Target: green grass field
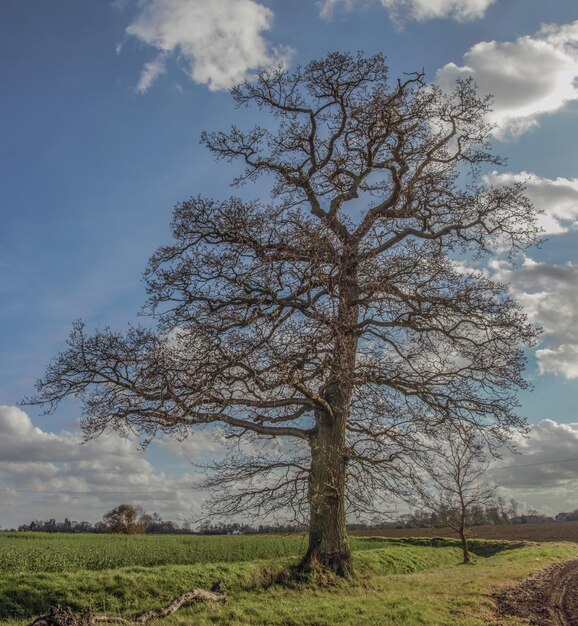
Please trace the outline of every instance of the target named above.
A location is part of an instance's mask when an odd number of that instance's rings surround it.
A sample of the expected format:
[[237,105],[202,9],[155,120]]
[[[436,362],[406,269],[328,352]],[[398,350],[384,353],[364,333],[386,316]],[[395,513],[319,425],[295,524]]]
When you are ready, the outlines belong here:
[[229,599],[224,606],[205,605],[183,608],[172,617],[158,622],[165,625],[233,626],[250,625],[303,626],[408,625],[450,626],[515,625],[523,622],[497,619],[493,614],[492,592],[556,561],[578,558],[578,544],[516,544],[480,540],[472,543],[477,562],[471,566],[459,565],[461,552],[456,541],[449,539],[418,539],[352,538],[357,579],[351,582],[289,588],[266,584],[272,575],[293,562],[305,547],[302,536],[139,536],[12,534],[0,534],[0,626],[22,626],[54,603],[69,605],[78,610],[89,608],[96,612],[133,617],[143,611],[162,606],[191,587],[210,587],[215,580],[223,581]]

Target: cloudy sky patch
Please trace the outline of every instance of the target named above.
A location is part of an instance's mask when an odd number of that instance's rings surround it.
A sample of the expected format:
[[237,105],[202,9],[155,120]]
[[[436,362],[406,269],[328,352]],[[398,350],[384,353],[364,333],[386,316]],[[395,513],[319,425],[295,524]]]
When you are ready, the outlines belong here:
[[576,229],[578,217],[578,178],[573,179],[563,178],[550,179],[526,172],[514,173],[500,173],[495,171],[483,177],[487,184],[495,186],[510,185],[516,183],[521,183],[525,185],[527,197],[532,201],[540,216],[539,223],[545,235],[556,235],[565,233]]
[[140,93],[146,92],[157,77],[165,71],[166,56],[174,54],[183,60],[187,74],[196,83],[206,84],[211,90],[228,89],[246,78],[251,71],[263,66],[268,66],[289,62],[292,52],[286,47],[273,48],[264,36],[272,26],[274,12],[265,5],[252,0],[147,0],[139,14],[127,28],[126,33],[161,52],[160,56],[144,65],[137,88]]
[[[107,510],[122,502],[129,501],[140,504],[149,512],[158,511],[161,515],[175,519],[199,515],[205,495],[194,489],[199,477],[190,470],[177,476],[167,475],[163,469],[155,467],[147,454],[141,450],[136,441],[109,434],[83,444],[80,433],[63,431],[55,433],[47,432],[33,425],[27,413],[16,406],[0,406],[0,493],[11,498],[13,512],[3,509],[0,516],[3,527],[12,527],[31,519],[52,517],[61,519],[65,516],[78,520],[98,521]],[[217,450],[205,447],[208,440],[196,435],[190,440],[201,441],[195,448],[190,446],[185,450],[189,459],[200,459],[209,451]],[[173,441],[170,447],[170,453],[185,462],[185,457],[177,442]],[[29,519],[22,519],[23,511],[34,511],[35,505],[38,511]]]
[[500,281],[509,283],[514,297],[521,303],[530,320],[544,329],[543,341],[536,353],[540,374],[552,373],[570,380],[578,378],[578,265],[570,262],[563,265],[536,262],[528,256],[521,267],[514,268],[505,261],[491,261],[490,266],[493,270],[493,277]]
[[[432,19],[449,18],[458,21],[466,21],[484,17],[488,8],[497,0],[379,0],[382,6],[387,9],[391,17],[396,21],[402,19],[410,19],[421,21]],[[321,17],[330,18],[336,8],[343,8],[350,11],[368,4],[372,0],[323,0],[319,1]]]
[[462,66],[451,61],[438,71],[437,80],[443,87],[451,88],[457,78],[473,77],[481,92],[493,95],[494,103],[491,121],[497,124],[496,137],[503,138],[517,136],[537,126],[541,115],[556,112],[578,98],[578,20],[570,24],[558,25],[552,24],[543,26],[536,34],[520,36],[513,41],[483,41],[475,44],[464,54]]
[[574,510],[578,505],[578,423],[562,424],[550,419],[546,419],[532,426],[527,437],[517,436],[518,454],[507,453],[500,459],[494,461],[487,478],[499,486],[501,495],[514,498],[524,504],[525,508],[532,508],[549,513]]

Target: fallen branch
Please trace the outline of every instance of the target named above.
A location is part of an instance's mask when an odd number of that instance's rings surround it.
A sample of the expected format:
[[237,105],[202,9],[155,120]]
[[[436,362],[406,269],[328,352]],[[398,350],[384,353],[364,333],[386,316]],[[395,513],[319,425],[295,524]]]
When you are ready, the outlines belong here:
[[202,589],[193,589],[185,593],[171,602],[167,607],[154,610],[149,610],[132,620],[117,616],[95,615],[90,612],[85,612],[79,615],[75,614],[71,609],[62,607],[58,605],[52,606],[48,614],[37,617],[29,626],[93,626],[98,623],[117,623],[132,626],[144,624],[152,619],[157,619],[167,617],[173,614],[182,607],[195,602],[222,602],[226,600],[226,596],[222,591],[218,583],[213,586],[212,592]]

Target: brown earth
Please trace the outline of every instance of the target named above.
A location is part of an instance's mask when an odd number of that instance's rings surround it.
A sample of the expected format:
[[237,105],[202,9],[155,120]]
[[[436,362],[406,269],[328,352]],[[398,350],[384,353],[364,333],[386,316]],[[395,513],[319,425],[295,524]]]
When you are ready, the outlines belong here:
[[[578,522],[554,522],[550,523],[522,524],[477,526],[470,529],[469,537],[475,538],[501,540],[546,542],[551,541],[567,541],[578,542]],[[414,528],[408,529],[356,530],[350,531],[350,535],[359,536],[408,537],[457,537],[456,532],[448,528]]]
[[540,571],[530,578],[515,586],[504,590],[494,596],[499,610],[504,615],[512,615],[525,618],[534,626],[578,626],[578,560],[556,564],[546,569]]

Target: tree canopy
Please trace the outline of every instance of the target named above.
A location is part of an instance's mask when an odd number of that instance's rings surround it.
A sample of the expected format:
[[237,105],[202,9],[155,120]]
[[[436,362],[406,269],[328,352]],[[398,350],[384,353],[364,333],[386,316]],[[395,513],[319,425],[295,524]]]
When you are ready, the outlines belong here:
[[523,348],[534,343],[537,334],[506,288],[465,261],[499,251],[512,256],[534,243],[537,233],[533,209],[519,184],[492,188],[481,181],[482,168],[503,162],[491,151],[490,98],[479,98],[471,80],[458,81],[452,94],[426,83],[420,72],[392,81],[383,57],[334,53],[291,72],[283,67],[264,71],[231,91],[235,102],[273,116],[267,124],[245,132],[234,126],[227,132],[203,133],[202,142],[220,159],[240,161],[246,168],[235,182],[245,186],[263,174],[271,184],[270,197],[215,199],[193,197],[176,206],[172,224],[173,243],[156,250],[145,273],[149,297],[147,310],[157,323],[153,328],[131,327],[125,334],[108,329],[87,333],[81,321],[75,325],[65,350],[51,362],[33,400],[54,407],[66,395],[84,398],[84,430],[90,438],[108,429],[139,432],[147,442],[159,433],[184,435],[199,425],[220,424],[229,436],[251,439],[253,453],[233,454],[219,469],[211,485],[222,488],[214,509],[224,514],[249,509],[267,513],[278,507],[306,510],[310,521],[309,548],[302,567],[316,561],[343,575],[352,571],[345,529],[346,510],[370,508],[378,495],[405,491],[412,474],[412,456],[419,453],[423,434],[431,438],[442,423],[458,423],[481,432],[488,442],[502,441],[525,423],[516,413],[516,391],[525,387]]
[[104,514],[103,519],[103,525],[106,532],[121,534],[145,534],[152,518],[146,514],[143,508],[137,505],[121,504]]

